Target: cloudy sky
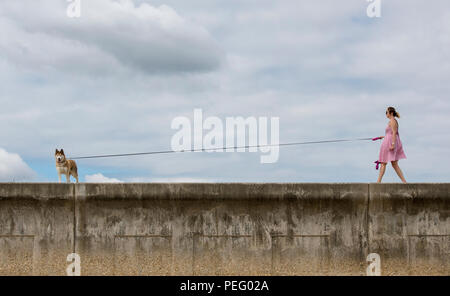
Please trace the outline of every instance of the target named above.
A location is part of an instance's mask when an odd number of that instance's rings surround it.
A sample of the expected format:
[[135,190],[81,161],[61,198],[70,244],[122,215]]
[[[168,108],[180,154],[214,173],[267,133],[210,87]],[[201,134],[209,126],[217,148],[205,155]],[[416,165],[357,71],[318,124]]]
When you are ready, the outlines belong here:
[[[194,108],[201,108],[205,116],[280,117],[280,142],[383,136],[386,125],[385,108],[394,105],[401,114],[400,133],[408,159],[399,162],[409,182],[448,182],[450,178],[450,82],[450,3],[446,0],[382,0],[381,18],[370,18],[366,16],[367,0],[280,0],[213,1],[209,0],[82,0],[81,18],[69,18],[66,14],[67,0],[0,1],[0,181],[56,182],[57,178],[53,156],[55,148],[63,148],[69,156],[167,150],[175,131],[171,129],[171,120],[178,116],[192,117]],[[190,153],[77,161],[82,182],[167,182],[374,182],[378,176],[372,162],[377,159],[380,142],[353,142],[281,148],[279,162],[261,165],[259,153]],[[394,172],[390,167],[384,179],[388,182],[399,182]]]

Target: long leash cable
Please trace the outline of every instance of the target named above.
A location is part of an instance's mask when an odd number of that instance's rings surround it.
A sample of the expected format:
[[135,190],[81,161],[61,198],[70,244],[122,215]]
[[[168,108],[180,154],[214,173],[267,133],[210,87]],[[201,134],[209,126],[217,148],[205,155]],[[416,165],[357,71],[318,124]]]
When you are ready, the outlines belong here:
[[245,149],[266,147],[285,146],[293,146],[302,145],[317,144],[332,143],[361,141],[374,140],[373,138],[357,138],[355,139],[348,139],[326,140],[318,141],[298,142],[294,142],[277,144],[255,145],[238,146],[213,148],[199,149],[182,150],[178,151],[172,150],[167,150],[146,152],[115,154],[96,155],[86,156],[73,157],[70,159],[84,159],[107,158],[117,157],[140,156],[144,155],[167,154],[172,153],[193,152],[214,151],[236,149]]

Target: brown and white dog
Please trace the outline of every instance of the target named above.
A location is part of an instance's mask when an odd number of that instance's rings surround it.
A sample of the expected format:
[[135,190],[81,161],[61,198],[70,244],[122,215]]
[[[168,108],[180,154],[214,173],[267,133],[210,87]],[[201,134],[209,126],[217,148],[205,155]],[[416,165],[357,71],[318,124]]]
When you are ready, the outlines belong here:
[[78,177],[77,166],[75,162],[76,161],[66,159],[63,148],[60,151],[57,148],[55,152],[56,165],[56,169],[58,173],[59,182],[61,183],[61,174],[65,174],[67,183],[70,183],[70,178],[71,174],[76,180],[76,183],[78,183]]

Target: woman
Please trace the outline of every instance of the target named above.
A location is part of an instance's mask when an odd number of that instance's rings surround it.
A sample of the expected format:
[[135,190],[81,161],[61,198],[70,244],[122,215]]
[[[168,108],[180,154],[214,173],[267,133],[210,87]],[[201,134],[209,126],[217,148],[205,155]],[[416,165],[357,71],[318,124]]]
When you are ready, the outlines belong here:
[[398,132],[398,123],[395,117],[400,118],[400,114],[396,111],[394,107],[388,107],[386,113],[386,117],[390,119],[388,125],[386,128],[384,137],[379,137],[384,140],[381,145],[379,157],[378,161],[381,165],[381,166],[377,183],[381,183],[384,174],[386,169],[386,163],[391,162],[392,166],[403,183],[407,183],[400,168],[398,164],[398,160],[406,158]]

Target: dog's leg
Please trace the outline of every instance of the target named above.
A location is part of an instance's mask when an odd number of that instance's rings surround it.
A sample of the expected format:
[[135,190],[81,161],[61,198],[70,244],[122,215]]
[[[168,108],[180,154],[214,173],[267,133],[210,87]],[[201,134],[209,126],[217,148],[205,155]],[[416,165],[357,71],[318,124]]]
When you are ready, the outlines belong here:
[[76,183],[79,183],[78,179],[78,175],[76,171],[74,171],[71,175],[76,179]]
[[74,167],[73,174],[72,174],[76,180],[76,183],[79,183],[78,176],[78,170],[76,164]]
[[59,183],[61,183],[61,175],[58,171],[58,175]]
[[66,174],[66,179],[67,183],[70,183],[70,174]]

